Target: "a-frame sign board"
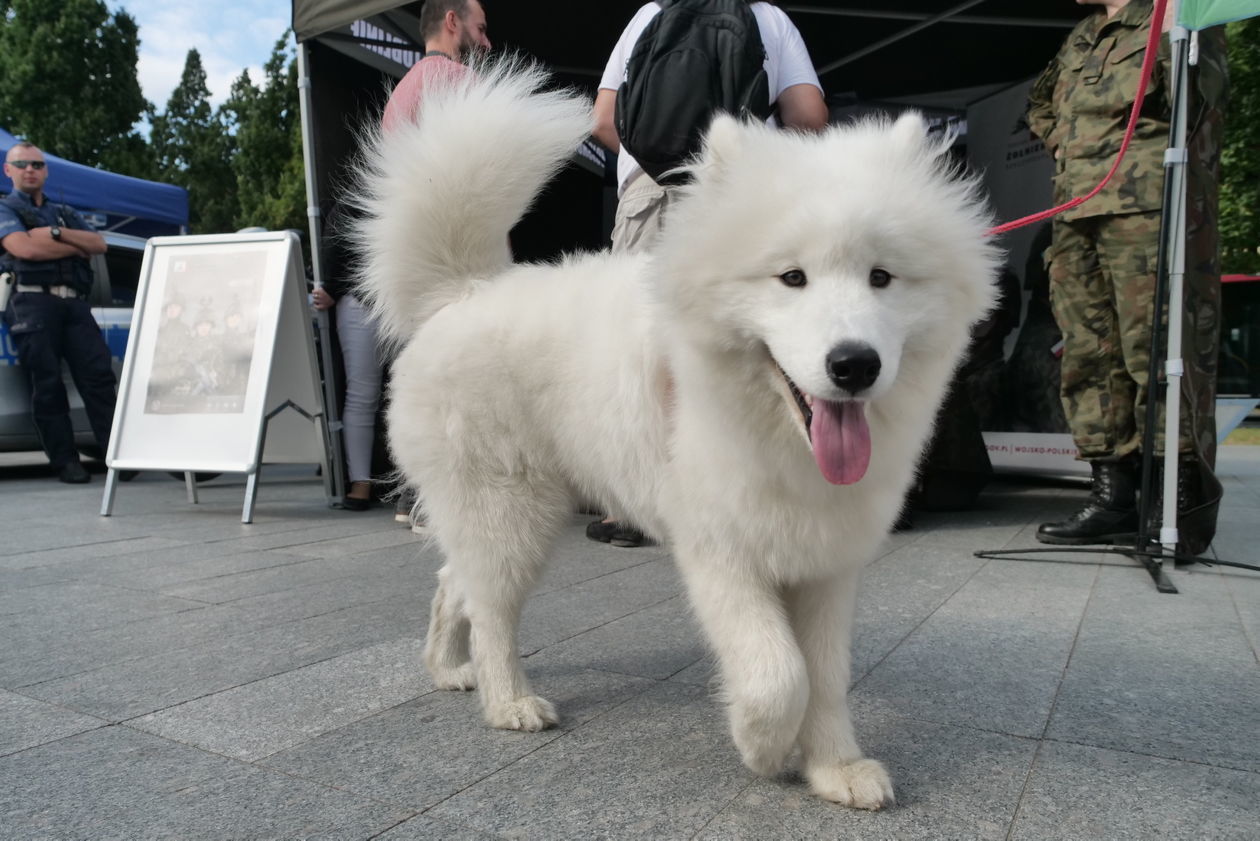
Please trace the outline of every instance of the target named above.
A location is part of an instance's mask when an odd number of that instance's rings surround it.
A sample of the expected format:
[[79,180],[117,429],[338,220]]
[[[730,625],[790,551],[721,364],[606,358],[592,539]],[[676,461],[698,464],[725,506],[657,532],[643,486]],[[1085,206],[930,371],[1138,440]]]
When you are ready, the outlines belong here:
[[328,439],[300,250],[293,232],[153,238],[146,249],[107,457],[108,471],[101,515],[111,515],[119,470],[153,470],[185,472],[189,501],[196,502],[194,472],[241,473],[248,475],[242,522],[252,522],[259,470],[263,464],[321,464],[327,503],[332,504]]

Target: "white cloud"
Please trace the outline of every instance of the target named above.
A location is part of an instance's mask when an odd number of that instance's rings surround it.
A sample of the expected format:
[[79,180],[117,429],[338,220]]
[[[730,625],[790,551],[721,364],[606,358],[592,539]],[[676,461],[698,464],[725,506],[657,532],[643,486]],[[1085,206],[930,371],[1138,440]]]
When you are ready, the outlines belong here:
[[262,77],[262,67],[276,42],[290,25],[290,4],[284,0],[227,0],[206,2],[183,0],[106,0],[110,10],[124,9],[137,21],[140,40],[138,76],[145,97],[162,111],[172,91],[179,84],[188,50],[197,48],[205,68],[211,104],[220,105],[229,94],[232,82],[247,68],[256,84]]

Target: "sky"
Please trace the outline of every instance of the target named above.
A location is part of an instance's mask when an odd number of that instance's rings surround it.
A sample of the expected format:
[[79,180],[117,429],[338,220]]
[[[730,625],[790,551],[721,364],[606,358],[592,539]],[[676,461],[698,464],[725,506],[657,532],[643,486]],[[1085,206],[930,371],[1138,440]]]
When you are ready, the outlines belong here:
[[291,22],[290,0],[105,0],[110,12],[125,9],[138,23],[140,41],[138,75],[144,96],[161,112],[180,78],[188,50],[195,47],[199,52],[206,72],[211,104],[217,106],[227,98],[232,82],[247,68],[255,84],[262,80],[262,67],[277,40],[285,33]]

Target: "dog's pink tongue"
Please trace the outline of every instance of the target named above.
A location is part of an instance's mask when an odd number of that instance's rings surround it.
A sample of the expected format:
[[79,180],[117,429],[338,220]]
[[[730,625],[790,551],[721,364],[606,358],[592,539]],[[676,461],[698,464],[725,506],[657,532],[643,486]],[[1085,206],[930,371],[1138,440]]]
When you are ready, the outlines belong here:
[[815,399],[812,408],[813,413],[810,428],[810,436],[816,461],[825,479],[832,484],[851,484],[860,480],[868,469],[871,451],[870,432],[864,413],[864,404],[854,401],[833,402]]

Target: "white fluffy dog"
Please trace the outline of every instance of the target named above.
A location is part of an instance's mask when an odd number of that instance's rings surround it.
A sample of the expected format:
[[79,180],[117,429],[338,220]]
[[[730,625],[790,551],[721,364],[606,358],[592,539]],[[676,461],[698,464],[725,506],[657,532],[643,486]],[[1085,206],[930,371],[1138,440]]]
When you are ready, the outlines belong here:
[[859,572],[875,555],[899,511],[940,400],[976,321],[990,305],[998,252],[984,236],[990,219],[972,184],[951,172],[945,139],[932,140],[918,115],[800,135],[720,117],[712,124],[690,185],[668,209],[662,241],[651,255],[585,254],[547,265],[511,265],[506,233],[592,128],[590,102],[569,92],[545,92],[542,72],[507,62],[427,94],[415,121],[369,141],[359,245],[365,257],[361,280],[385,335],[400,345],[388,422],[395,461],[415,486],[446,561],[432,608],[425,660],[439,688],[480,690],[486,720],[495,727],[535,731],[558,722],[554,706],[531,691],[517,654],[517,619],[556,537],[582,499],[619,514],[670,546],[721,671],[733,739],[749,769],[773,774],[799,746],[805,776],[818,796],[874,810],[894,801],[889,775],[857,745],[847,704],[850,637]]

